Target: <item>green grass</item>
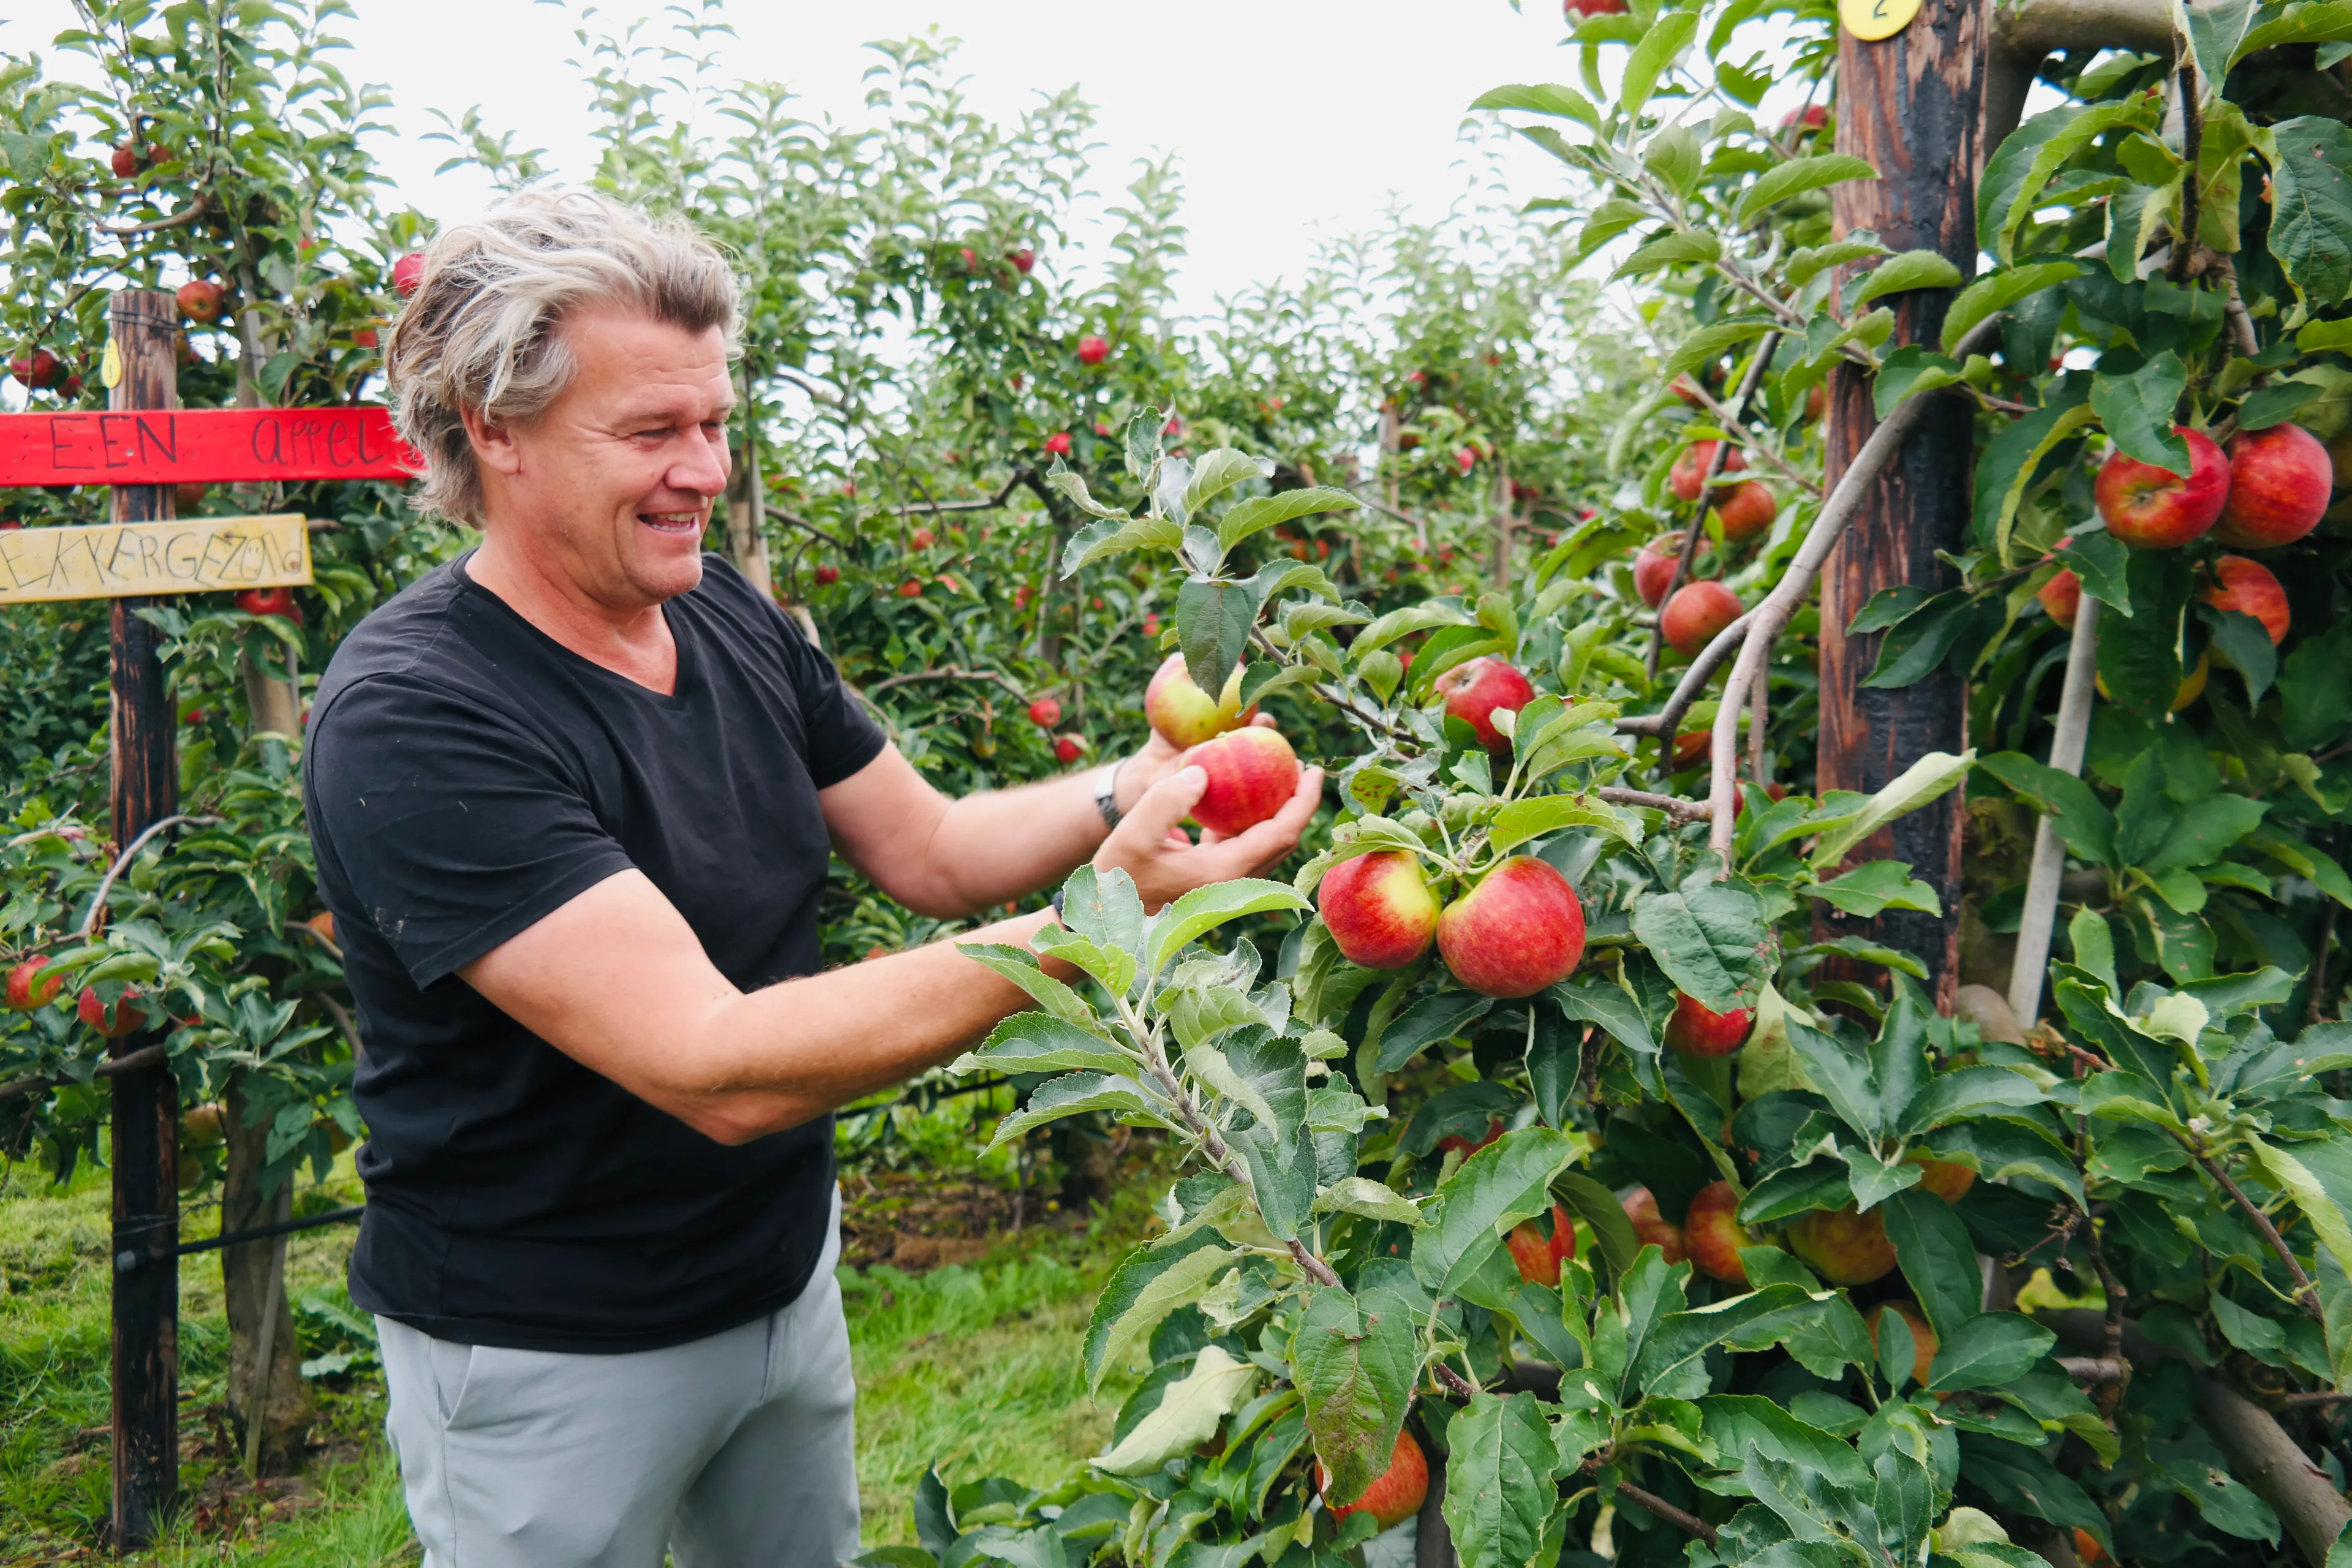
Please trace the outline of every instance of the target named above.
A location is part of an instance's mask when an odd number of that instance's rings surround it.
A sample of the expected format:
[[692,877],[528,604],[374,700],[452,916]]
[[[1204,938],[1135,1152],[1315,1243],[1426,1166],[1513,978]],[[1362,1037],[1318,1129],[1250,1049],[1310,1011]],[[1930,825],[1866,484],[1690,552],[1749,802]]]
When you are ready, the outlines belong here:
[[[1124,1384],[1087,1398],[1076,1352],[1094,1294],[1144,1221],[1143,1193],[1155,1184],[1139,1179],[1114,1210],[1086,1231],[1030,1230],[975,1263],[913,1277],[886,1267],[843,1272],[857,1377],[861,1494],[868,1544],[912,1541],[908,1498],[923,1469],[935,1462],[956,1480],[1006,1474],[1037,1485],[1056,1480],[1106,1441]],[[105,1172],[89,1172],[62,1190],[21,1169],[0,1177],[0,1563],[99,1561],[109,1500],[108,1410],[108,1205]],[[215,1426],[228,1351],[216,1258],[202,1254],[181,1261],[183,1490],[191,1499],[169,1542],[129,1561],[157,1564],[233,1563],[292,1568],[414,1563],[416,1560],[393,1465],[381,1439],[382,1388],[372,1373],[355,1373],[341,1390],[321,1383],[318,1430],[329,1450],[303,1477],[309,1494],[258,1512],[252,1493],[229,1487]],[[340,1297],[350,1227],[299,1235],[289,1248],[289,1293]],[[211,1211],[194,1212],[183,1232],[192,1239],[209,1231]],[[310,1341],[317,1324],[304,1318],[306,1355],[331,1347]],[[339,1183],[322,1207],[351,1200],[351,1188]]]

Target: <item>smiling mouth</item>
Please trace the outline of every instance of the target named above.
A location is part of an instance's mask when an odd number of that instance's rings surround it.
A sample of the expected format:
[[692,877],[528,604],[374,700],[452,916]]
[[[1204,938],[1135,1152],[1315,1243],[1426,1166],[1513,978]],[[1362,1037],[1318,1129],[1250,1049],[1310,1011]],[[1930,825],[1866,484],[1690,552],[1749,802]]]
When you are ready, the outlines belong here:
[[699,536],[706,525],[700,511],[677,513],[640,513],[637,520],[660,534]]

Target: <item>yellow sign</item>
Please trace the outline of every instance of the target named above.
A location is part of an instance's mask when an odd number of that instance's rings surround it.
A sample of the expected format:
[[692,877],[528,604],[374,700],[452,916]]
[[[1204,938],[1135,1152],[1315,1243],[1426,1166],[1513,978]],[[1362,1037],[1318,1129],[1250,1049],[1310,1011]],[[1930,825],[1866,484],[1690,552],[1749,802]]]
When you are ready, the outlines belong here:
[[1840,0],[1839,10],[1841,20],[1847,31],[1858,38],[1867,41],[1883,40],[1898,33],[1911,23],[1920,9],[1922,0]]
[[0,604],[9,604],[225,591],[309,584],[313,580],[306,520],[299,513],[245,517],[208,517],[163,521],[0,530]]

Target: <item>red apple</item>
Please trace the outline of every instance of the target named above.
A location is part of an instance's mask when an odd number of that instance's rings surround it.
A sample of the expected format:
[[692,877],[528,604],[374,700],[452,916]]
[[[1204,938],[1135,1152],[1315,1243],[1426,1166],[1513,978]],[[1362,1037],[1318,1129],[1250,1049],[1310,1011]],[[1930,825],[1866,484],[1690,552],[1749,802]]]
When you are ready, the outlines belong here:
[[1229,676],[1220,698],[1213,700],[1190,677],[1182,653],[1171,653],[1159,668],[1146,689],[1144,706],[1147,721],[1172,747],[1186,748],[1198,745],[1246,721],[1240,701],[1243,670],[1238,664]]
[[829,585],[838,581],[841,574],[839,567],[829,563],[816,565],[814,572],[814,579],[819,585]]
[[1679,732],[1675,738],[1673,755],[1675,765],[1678,768],[1690,766],[1708,757],[1711,751],[1712,735],[1710,731],[1692,731]]
[[2082,595],[2080,577],[2071,569],[2063,569],[2036,591],[2036,597],[2052,620],[2063,627],[2072,630],[2077,617]]
[[1229,838],[1276,815],[1297,793],[1300,771],[1292,745],[1274,728],[1253,725],[1232,731],[1192,748],[1181,760],[1182,765],[1201,767],[1209,782],[1191,815],[1202,826]]
[[81,1020],[101,1037],[111,1039],[120,1037],[144,1026],[147,1021],[144,1011],[136,1002],[139,993],[127,986],[111,1008],[100,1000],[96,988],[84,988],[79,998],[77,1011]]
[[1073,448],[1073,439],[1067,432],[1056,432],[1047,437],[1045,443],[1045,449],[1050,454],[1055,456],[1067,456]]
[[1753,1030],[1754,1012],[1748,1009],[1735,1009],[1727,1013],[1717,1013],[1687,994],[1677,991],[1675,1006],[1665,1030],[1665,1042],[1670,1048],[1685,1057],[1707,1058],[1727,1057],[1740,1049]]
[[218,321],[224,311],[226,291],[219,283],[207,279],[195,279],[181,286],[175,295],[175,301],[182,314],[202,325]]
[[1350,963],[1370,969],[1396,969],[1423,957],[1433,942],[1440,907],[1421,870],[1418,857],[1408,851],[1391,850],[1360,855],[1331,867],[1318,887],[1318,907],[1337,947]]
[[395,292],[404,298],[414,295],[422,284],[425,268],[425,257],[423,252],[409,252],[395,260],[392,268],[391,279]]
[[114,174],[119,177],[129,178],[136,174],[142,165],[140,149],[134,142],[126,142],[113,148],[110,163]]
[[1687,1256],[1685,1235],[1681,1226],[1663,1218],[1657,1207],[1654,1197],[1646,1187],[1638,1187],[1623,1196],[1621,1203],[1641,1245],[1660,1247],[1664,1263],[1671,1264],[1684,1261]]
[[246,590],[236,595],[234,603],[238,609],[251,615],[278,616],[290,620],[298,626],[301,624],[301,613],[290,587]]
[[1555,1204],[1551,1211],[1552,1234],[1545,1236],[1533,1220],[1521,1223],[1506,1237],[1506,1244],[1523,1281],[1558,1288],[1562,1263],[1575,1255],[1575,1239],[1571,1221],[1564,1210]]
[[1032,273],[1035,261],[1035,255],[1033,249],[1023,247],[1013,251],[1011,256],[1011,260],[1018,271],[1024,276]]
[[963,269],[967,272],[972,271],[976,266],[976,253],[971,247],[967,247],[959,248],[959,255]]
[[1586,17],[1594,16],[1624,14],[1627,9],[1626,0],[1564,0],[1564,12],[1569,18]]
[[1770,489],[1759,481],[1744,481],[1721,496],[1713,508],[1727,542],[1738,542],[1756,537],[1770,528],[1777,515],[1778,503]]
[[1670,394],[1687,406],[1699,407],[1704,405],[1700,388],[1686,375],[1678,375],[1669,387]]
[[2242,549],[2270,548],[2297,541],[2315,528],[2328,507],[2335,471],[2326,447],[2306,430],[2290,422],[2234,437],[2229,447],[2230,490],[2213,534],[2219,542]]
[[1472,472],[1478,459],[1478,455],[1475,447],[1465,447],[1456,451],[1455,459],[1460,473],[1465,476]]
[[1517,712],[1535,697],[1534,689],[1523,673],[1504,659],[1481,657],[1447,670],[1436,678],[1434,688],[1445,700],[1445,713],[1465,721],[1475,732],[1480,744],[1490,752],[1508,752],[1512,742],[1494,726],[1493,714],[1499,710]]
[[10,360],[10,370],[15,379],[28,388],[37,390],[49,387],[58,381],[61,366],[58,357],[49,350],[41,348]]
[[[1386,1531],[1418,1514],[1427,1495],[1429,1476],[1425,1456],[1411,1434],[1401,1427],[1389,1467],[1353,1504],[1334,1504],[1326,1497],[1326,1508],[1336,1521],[1356,1512],[1367,1512]],[[1329,1475],[1318,1459],[1317,1467],[1318,1489],[1328,1492]]]
[[1890,1272],[1897,1264],[1894,1247],[1885,1235],[1883,1208],[1862,1214],[1851,1204],[1838,1210],[1812,1210],[1801,1215],[1787,1230],[1790,1248],[1831,1284],[1850,1286],[1869,1283]]
[[1062,706],[1056,698],[1049,695],[1037,698],[1029,706],[1027,711],[1030,721],[1041,728],[1050,730],[1059,722],[1062,716]]
[[1500,861],[1474,887],[1442,910],[1437,930],[1438,947],[1449,969],[1468,989],[1497,998],[1520,998],[1539,992],[1575,972],[1585,947],[1585,921],[1580,900],[1566,879],[1548,862],[1520,855]]
[[[1711,439],[1698,441],[1686,448],[1676,460],[1670,473],[1670,484],[1674,493],[1683,501],[1696,500],[1706,487],[1706,477],[1718,442]],[[1725,473],[1743,470],[1747,467],[1743,455],[1736,448],[1729,453],[1725,465]]]
[[2221,610],[2243,613],[2262,623],[2274,647],[2282,642],[2292,623],[2285,592],[2274,574],[2260,563],[2244,556],[2222,555],[2211,564],[2214,580],[2201,593],[2202,601]]
[[1440,1138],[1435,1146],[1439,1152],[1458,1152],[1466,1156],[1499,1140],[1504,1135],[1505,1126],[1501,1118],[1490,1119],[1489,1127],[1483,1136],[1475,1140],[1458,1134],[1452,1134]]
[[1100,336],[1089,335],[1081,338],[1076,352],[1081,365],[1091,367],[1101,363],[1108,357],[1110,350],[1108,342]]
[[358,329],[352,332],[351,341],[355,346],[369,349],[374,349],[380,346],[379,335],[376,329],[371,326]]
[[902,582],[897,592],[900,597],[908,599],[919,598],[922,594],[922,585],[919,580],[909,579]]
[[1745,612],[1740,600],[1717,581],[1702,580],[1689,583],[1677,591],[1661,614],[1661,626],[1666,642],[1685,658],[1696,658],[1719,633]]
[[1914,1349],[1913,1380],[1922,1385],[1926,1384],[1939,1342],[1938,1336],[1914,1302],[1907,1300],[1888,1300],[1869,1310],[1867,1323],[1874,1352],[1877,1347],[1880,1322],[1885,1314],[1892,1313],[1902,1321],[1909,1331]]
[[1826,124],[1828,112],[1825,105],[1812,103],[1804,110],[1801,117],[1798,111],[1793,110],[1782,121],[1780,128],[1784,132],[1801,126],[1807,132],[1819,130]]
[[2190,472],[2185,477],[2137,460],[2117,449],[2109,456],[2094,482],[2096,507],[2113,534],[2126,543],[2143,549],[2171,548],[2188,543],[2210,529],[2221,514],[2231,487],[2231,468],[2219,447],[2201,433],[2176,425],[2173,432],[2186,439],[2190,452]]
[[24,960],[9,970],[5,983],[5,999],[7,1007],[20,1012],[30,1011],[46,1005],[55,998],[65,982],[62,973],[38,977],[37,972],[49,963],[47,956],[36,954]]
[[1086,748],[1082,738],[1072,734],[1065,734],[1055,738],[1054,745],[1055,753],[1058,761],[1066,765],[1076,763],[1084,753]]
[[1922,1173],[1917,1186],[1949,1203],[1956,1202],[1969,1191],[1976,1179],[1976,1173],[1967,1166],[1957,1163],[1937,1161],[1921,1154],[1906,1156],[1906,1162],[1920,1166]]
[[178,162],[178,154],[161,142],[151,142],[146,151],[146,163],[152,166],[166,165]]
[[1633,570],[1633,579],[1637,592],[1644,603],[1654,609],[1663,602],[1678,564],[1683,535],[1677,531],[1665,534],[1643,545],[1636,556]]
[[929,527],[918,527],[909,535],[908,541],[908,548],[919,551],[930,549],[936,542],[936,536]]
[[1735,1218],[1738,1198],[1727,1182],[1718,1180],[1705,1187],[1693,1198],[1682,1229],[1689,1258],[1701,1270],[1718,1280],[1745,1286],[1749,1282],[1738,1249],[1758,1244]]

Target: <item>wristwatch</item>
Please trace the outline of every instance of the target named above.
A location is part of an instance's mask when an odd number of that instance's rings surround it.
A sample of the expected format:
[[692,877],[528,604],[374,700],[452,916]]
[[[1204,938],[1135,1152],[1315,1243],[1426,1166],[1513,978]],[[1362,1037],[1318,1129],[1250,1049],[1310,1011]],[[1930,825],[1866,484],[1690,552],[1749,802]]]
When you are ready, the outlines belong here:
[[1095,804],[1108,829],[1115,829],[1122,819],[1123,814],[1117,803],[1116,787],[1118,777],[1125,758],[1098,768],[1095,775]]

